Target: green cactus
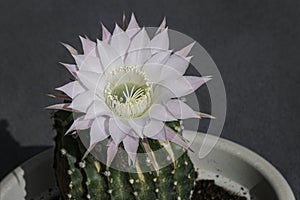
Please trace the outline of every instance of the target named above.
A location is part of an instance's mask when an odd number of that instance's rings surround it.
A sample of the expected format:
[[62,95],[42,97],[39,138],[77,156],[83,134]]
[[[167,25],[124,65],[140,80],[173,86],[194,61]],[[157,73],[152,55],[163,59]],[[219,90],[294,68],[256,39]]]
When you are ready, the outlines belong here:
[[[153,154],[157,164],[161,166],[168,160],[172,159],[172,163],[158,170],[141,173],[139,167],[141,163],[146,161],[137,160],[135,164],[136,169],[135,173],[124,172],[110,168],[98,161],[90,153],[82,162],[81,160],[86,150],[79,138],[71,135],[63,136],[73,121],[71,113],[66,111],[58,111],[54,113],[54,128],[57,130],[54,166],[58,184],[61,192],[62,199],[97,199],[95,200],[107,199],[124,200],[122,199],[153,200],[155,199],[178,200],[190,199],[191,193],[193,189],[195,180],[195,174],[193,165],[187,153],[182,148],[177,145],[172,143],[166,148],[162,148],[163,142],[148,139],[148,144],[152,150],[161,149],[160,156],[156,156],[154,151]],[[175,130],[179,127],[179,121],[169,122],[166,124]],[[139,145],[138,152],[145,152],[143,145]],[[174,158],[177,153],[183,153],[183,155],[176,160]]]

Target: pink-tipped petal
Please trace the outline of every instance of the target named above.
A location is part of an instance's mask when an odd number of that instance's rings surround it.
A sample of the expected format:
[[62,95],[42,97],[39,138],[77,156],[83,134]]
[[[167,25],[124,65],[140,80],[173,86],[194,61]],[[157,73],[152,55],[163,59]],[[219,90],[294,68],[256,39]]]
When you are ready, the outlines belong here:
[[70,108],[69,107],[70,104],[68,103],[63,103],[61,104],[57,104],[46,107],[45,109],[61,110],[63,110],[71,112],[76,112],[76,111]]
[[[176,54],[173,54],[170,58],[166,63],[166,67],[174,69],[176,71],[177,77],[178,77],[184,74],[186,71],[189,65],[192,58],[191,56],[189,57],[182,57]],[[173,75],[173,74],[168,76],[168,74],[165,76],[170,77],[174,76]],[[165,73],[167,73],[166,71]]]
[[111,34],[110,33],[105,26],[101,23],[102,31],[102,41],[108,43],[110,42]]
[[90,91],[89,91],[82,93],[75,97],[69,107],[80,112],[86,113],[88,108],[94,100],[98,100],[97,99],[94,93]]
[[130,43],[130,39],[126,33],[116,24],[116,26],[111,39],[111,47],[115,49],[118,54],[123,57],[124,57],[126,52],[128,48]]
[[77,66],[73,64],[69,64],[60,62],[60,64],[64,66],[76,79],[77,77],[77,70],[78,72]]
[[162,104],[153,104],[149,110],[149,115],[151,119],[154,119],[162,121],[173,121],[177,119],[168,111],[166,107],[161,105]]
[[107,160],[106,165],[109,167],[111,164],[117,153],[118,149],[118,145],[112,140],[110,140],[110,142],[108,146],[107,153]]
[[178,119],[198,118],[200,118],[200,116],[196,114],[194,110],[192,109],[185,103],[180,100],[176,99],[174,99],[167,102],[167,107],[170,113],[173,114],[174,117]]
[[159,168],[158,164],[156,160],[153,152],[147,140],[148,139],[144,139],[143,141],[142,139],[142,143],[147,155],[148,155],[149,158],[155,170],[158,170]]
[[73,55],[78,55],[78,51],[70,45],[62,42],[60,43]]
[[118,145],[127,135],[126,133],[122,131],[118,124],[116,123],[114,118],[110,118],[109,121],[109,132],[115,144]]
[[166,21],[166,17],[164,17],[162,21],[155,34],[157,34],[163,31],[166,27],[167,22]]
[[73,55],[73,57],[77,65],[80,70],[89,71],[97,73],[101,73],[103,72],[103,68],[98,57],[90,55]]
[[71,101],[72,100],[69,96],[62,94],[47,94],[47,96],[54,98],[59,98],[64,100]]
[[86,91],[84,87],[77,81],[72,81],[74,82],[69,82],[69,83],[61,87],[55,89],[63,92],[71,98],[73,99],[73,98],[82,93]]
[[130,21],[126,30],[126,32],[131,39],[140,29],[140,28],[133,13],[132,13]]
[[143,65],[151,56],[151,50],[146,48],[145,47],[149,44],[150,40],[150,39],[144,27],[140,32],[138,32],[132,40],[129,46],[125,60],[125,64],[128,66],[133,66],[131,65],[137,66],[135,65],[139,66]]
[[197,87],[199,87],[208,81],[212,79],[211,78],[210,76],[199,77],[191,76],[182,76],[176,80],[176,84],[174,84],[174,80],[170,80],[162,81],[160,84],[169,89],[170,91],[173,95],[172,97],[182,97],[192,93],[193,92],[199,88]]
[[135,118],[137,119],[129,119],[128,122],[130,126],[134,131],[140,138],[143,138],[143,130],[146,123],[146,120],[142,118],[138,119],[140,118]]
[[104,140],[105,139],[109,136],[106,132],[105,129],[105,125],[107,118],[103,117],[97,117],[93,122],[91,126],[90,137],[90,146]]
[[88,39],[84,38],[80,36],[79,36],[81,41],[84,54],[90,54],[94,56],[96,56],[96,50],[95,52],[96,47],[96,43]]
[[102,100],[98,99],[100,100],[93,101],[93,102],[88,109],[86,115],[85,114],[85,119],[93,119],[101,115],[109,115],[110,113],[110,111],[106,104]]
[[154,135],[149,138],[156,140],[166,141],[167,137],[166,139],[166,133],[164,128],[162,128],[161,131],[160,131],[155,135]]
[[70,128],[66,131],[65,135],[67,135],[67,134],[72,132],[76,130],[84,130],[90,128],[93,122],[93,120],[84,120],[84,117],[82,116],[74,120],[74,121]]
[[139,138],[132,137],[128,135],[128,136],[125,137],[123,141],[124,148],[127,153],[133,164],[135,163],[136,155],[139,144]]
[[101,74],[95,73],[96,72],[84,71],[79,71],[77,74],[78,78],[79,76],[79,81],[87,88],[91,91],[95,91],[99,82],[101,78]]
[[162,121],[154,120],[150,120],[146,125],[143,130],[143,135],[147,136],[145,137],[151,138],[153,136],[158,135],[156,134],[160,133],[164,126],[164,123]]
[[165,126],[166,138],[170,141],[186,149],[190,149],[187,143],[188,142],[185,142],[183,138],[178,134],[170,128],[167,126]]
[[174,53],[176,54],[183,57],[186,57],[189,53],[193,47],[195,43],[196,42],[193,42],[187,46],[176,52]]
[[149,44],[149,48],[150,48],[152,53],[155,53],[161,51],[168,51],[169,49],[169,43],[168,28],[162,31],[162,32],[158,34],[151,40]]
[[100,57],[101,62],[103,67],[103,70],[105,70],[108,68],[113,69],[121,67],[119,66],[124,66],[124,63],[122,58],[117,52],[117,51],[108,44],[99,40],[97,42],[97,47]]

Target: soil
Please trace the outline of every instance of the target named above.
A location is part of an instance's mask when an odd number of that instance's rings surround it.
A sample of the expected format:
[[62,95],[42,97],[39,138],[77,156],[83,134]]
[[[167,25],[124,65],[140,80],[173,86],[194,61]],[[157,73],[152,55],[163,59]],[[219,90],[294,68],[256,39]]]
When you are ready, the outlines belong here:
[[223,188],[216,185],[215,184],[214,180],[198,180],[200,181],[196,181],[196,183],[194,191],[192,196],[192,200],[247,200],[247,198],[245,197],[239,196],[233,193],[228,191]]

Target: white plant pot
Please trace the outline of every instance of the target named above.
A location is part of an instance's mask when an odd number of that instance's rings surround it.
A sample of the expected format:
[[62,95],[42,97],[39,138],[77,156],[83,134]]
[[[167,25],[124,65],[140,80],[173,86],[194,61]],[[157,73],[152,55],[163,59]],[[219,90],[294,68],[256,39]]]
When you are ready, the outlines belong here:
[[[214,179],[217,184],[227,189],[245,196],[249,199],[253,199],[264,200],[294,200],[295,198],[291,189],[286,181],[280,173],[269,163],[261,157],[253,152],[237,144],[220,138],[208,155],[203,158],[199,159],[199,152],[200,148],[210,148],[218,138],[214,136],[188,131],[184,131],[184,137],[194,139],[191,148],[195,151],[190,153],[191,158],[199,174],[199,179]],[[13,200],[32,199],[39,199],[42,195],[45,199],[59,193],[55,186],[56,182],[52,167],[53,155],[53,149],[49,149],[27,161],[4,178],[0,184],[0,200]]]

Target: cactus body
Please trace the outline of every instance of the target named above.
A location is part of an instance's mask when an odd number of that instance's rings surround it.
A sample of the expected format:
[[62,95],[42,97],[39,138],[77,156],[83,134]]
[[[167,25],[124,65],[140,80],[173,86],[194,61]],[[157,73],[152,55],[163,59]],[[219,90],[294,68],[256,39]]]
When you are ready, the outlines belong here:
[[[125,172],[110,168],[95,159],[91,154],[86,157],[84,161],[80,161],[83,155],[86,150],[79,138],[71,135],[64,136],[65,132],[72,122],[72,114],[65,111],[58,111],[54,113],[54,127],[57,131],[56,142],[54,167],[57,178],[58,185],[60,189],[63,199],[93,199],[97,200],[106,199],[122,200],[127,199],[148,200],[160,199],[173,200],[179,200],[190,199],[190,191],[194,188],[195,174],[193,165],[189,158],[188,154],[180,147],[174,144],[169,144],[167,148],[162,148],[164,143],[154,140],[148,140],[150,148],[154,150],[160,149],[159,156],[154,153],[154,157],[159,166],[172,159],[172,163],[156,171],[144,172],[140,172],[139,165],[146,161],[137,160],[135,165],[136,169],[136,173]],[[169,122],[167,125],[173,129],[180,124],[177,122]],[[176,160],[173,158],[179,152],[184,154]],[[137,152],[145,152],[141,144]]]

